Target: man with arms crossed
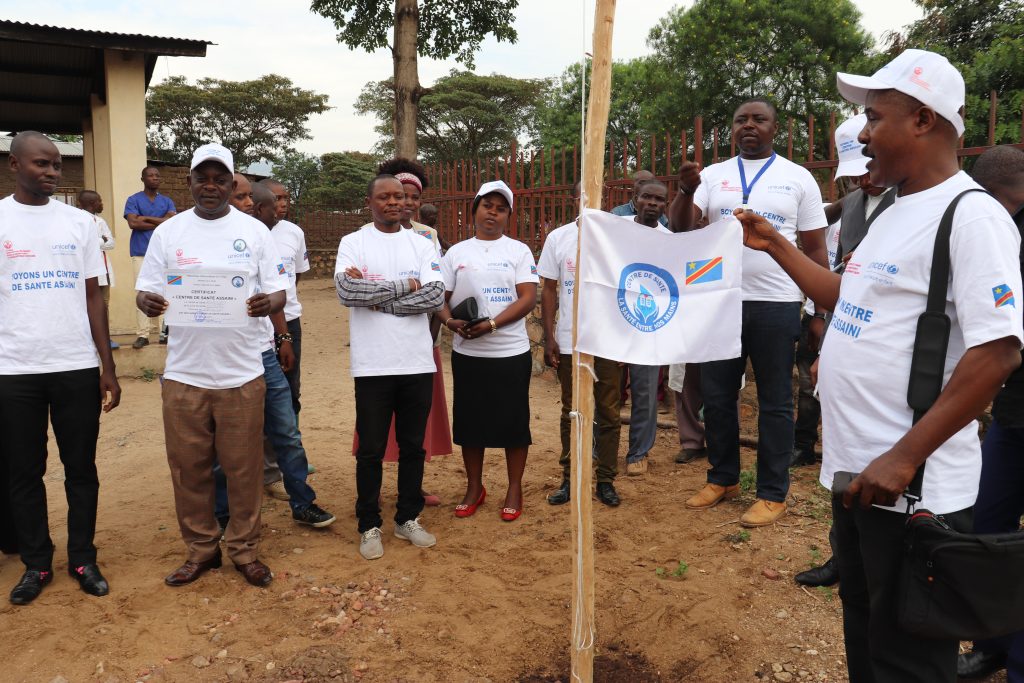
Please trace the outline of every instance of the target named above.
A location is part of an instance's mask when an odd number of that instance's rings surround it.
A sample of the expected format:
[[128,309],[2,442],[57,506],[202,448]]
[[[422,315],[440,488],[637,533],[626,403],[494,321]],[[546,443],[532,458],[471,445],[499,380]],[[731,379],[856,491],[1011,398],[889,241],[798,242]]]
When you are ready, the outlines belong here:
[[[131,195],[126,202],[124,216],[131,230],[130,245],[130,252],[135,278],[139,275],[153,232],[157,226],[176,214],[176,207],[170,198],[157,192],[162,182],[159,170],[153,166],[148,166],[143,169],[141,178],[144,185],[144,190]],[[132,348],[139,349],[149,344],[149,337],[154,330],[161,335],[159,339],[162,344],[167,340],[162,334],[162,316],[150,321],[140,310],[137,315],[137,336]]]
[[766,252],[790,274],[811,299],[834,312],[820,357],[819,386],[822,405],[824,451],[820,482],[831,489],[836,472],[858,473],[843,494],[832,498],[848,669],[852,683],[951,683],[956,679],[957,641],[922,638],[899,629],[896,610],[907,506],[900,498],[921,464],[926,463],[922,504],[958,531],[969,531],[982,463],[975,420],[1021,360],[1022,320],[1012,297],[1020,292],[1019,235],[1004,207],[981,191],[964,195],[955,212],[950,240],[951,277],[945,308],[952,322],[945,367],[945,386],[934,404],[915,425],[906,395],[918,317],[925,309],[935,237],[940,220],[954,196],[979,186],[958,168],[957,146],[963,130],[964,80],[943,56],[920,50],[907,50],[871,77],[838,74],[838,91],[852,103],[865,106],[868,122],[860,135],[872,185],[898,188],[894,204],[876,219],[840,277],[802,255],[764,219],[749,211],[741,214],[746,246]]
[[26,571],[9,596],[12,604],[23,605],[33,601],[52,579],[53,544],[49,536],[46,493],[43,481],[47,456],[47,419],[51,419],[64,472],[64,485],[68,506],[68,572],[87,594],[105,596],[110,590],[96,563],[95,532],[99,483],[95,464],[100,412],[114,409],[121,400],[109,343],[106,310],[97,277],[105,273],[93,219],[88,213],[50,199],[61,177],[61,157],[56,146],[41,133],[27,130],[14,137],[10,152],[10,170],[15,173],[15,193],[0,201],[0,377],[0,466],[7,470],[13,522]]
[[356,469],[358,531],[361,535],[359,552],[367,561],[382,557],[380,494],[384,458],[392,417],[399,449],[398,496],[394,534],[420,548],[432,547],[437,540],[419,524],[418,517],[424,506],[422,487],[425,454],[423,440],[432,400],[433,373],[435,369],[428,315],[443,306],[445,293],[437,252],[432,242],[400,226],[406,191],[395,176],[379,175],[368,185],[367,200],[374,221],[340,240],[334,280],[341,304],[350,308],[351,370],[355,382],[356,428],[359,442]]
[[187,561],[164,579],[170,587],[195,582],[206,570],[221,567],[220,531],[215,517],[213,463],[216,458],[226,476],[231,517],[224,534],[229,556],[250,584],[261,587],[272,582],[271,570],[257,559],[260,523],[265,385],[262,355],[267,330],[262,318],[283,308],[287,281],[275,247],[264,225],[228,205],[235,186],[232,154],[220,144],[206,144],[194,151],[188,182],[196,207],[167,221],[154,234],[137,282],[137,305],[149,318],[157,317],[166,311],[167,270],[238,272],[246,298],[247,323],[238,327],[214,327],[176,326],[169,342],[162,393],[166,448],[172,479],[179,527],[189,552]]

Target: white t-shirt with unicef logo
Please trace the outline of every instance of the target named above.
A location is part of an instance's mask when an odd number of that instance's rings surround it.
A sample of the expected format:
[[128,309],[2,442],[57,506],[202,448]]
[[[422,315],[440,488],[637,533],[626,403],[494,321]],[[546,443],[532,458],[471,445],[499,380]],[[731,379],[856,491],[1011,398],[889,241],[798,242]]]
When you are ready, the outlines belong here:
[[[935,236],[942,215],[953,198],[965,189],[979,187],[962,171],[938,186],[900,198],[876,219],[846,267],[837,303],[820,358],[819,387],[822,409],[824,453],[820,482],[830,489],[835,471],[862,472],[874,458],[888,451],[912,427],[913,413],[906,401],[913,346],[918,317],[925,310]],[[1004,208],[985,193],[966,194],[957,207],[950,241],[951,275],[945,310],[953,322],[945,364],[945,383],[967,349],[1008,336],[1023,341],[1019,234]],[[972,421],[949,439],[926,460],[922,505],[938,515],[974,505],[982,462],[976,422]],[[892,510],[906,510],[902,499]]]
[[[452,292],[450,307],[455,308],[468,296],[475,296],[481,315],[493,319],[519,298],[515,285],[540,282],[532,251],[523,243],[503,235],[498,240],[481,240],[474,237],[455,244],[447,252],[440,263],[446,290]],[[524,318],[500,328],[497,332],[468,340],[457,335],[453,336],[453,350],[466,356],[499,358],[518,355],[529,351],[530,345]]]
[[571,353],[573,348],[573,313],[578,235],[578,226],[573,222],[553,230],[546,238],[537,267],[538,275],[546,279],[558,281],[558,318],[555,331],[555,340],[560,348],[560,352],[566,354]]
[[51,199],[43,207],[17,203],[12,195],[0,200],[0,348],[0,376],[71,371],[99,367],[99,358],[91,334],[86,303],[86,280],[104,275],[105,271],[92,214]]
[[297,286],[296,274],[307,272],[310,268],[304,234],[300,227],[288,220],[280,220],[270,232],[278,248],[285,269],[289,284],[286,293],[286,302],[284,310],[285,320],[290,321],[299,318],[302,313],[302,308],[297,296]]
[[[351,374],[355,377],[432,373],[436,371],[433,355],[433,341],[429,328],[429,315],[425,313],[407,316],[399,316],[365,307],[349,307]],[[436,249],[432,242],[410,230],[400,229],[394,233],[383,233],[371,223],[342,238],[339,246],[335,274],[341,273],[353,266],[360,270],[366,280],[384,282],[415,278],[423,285],[442,280]]]
[[[796,244],[798,232],[825,228],[827,223],[822,206],[820,190],[812,175],[804,168],[776,154],[775,159],[759,179],[753,181],[769,159],[748,160],[737,157],[706,167],[701,173],[701,182],[694,195],[694,202],[711,224],[729,215],[742,204],[742,185],[737,158],[742,161],[748,187],[752,182],[748,205],[751,210],[765,218],[792,243]],[[744,301],[798,302],[803,299],[798,287],[779,265],[766,253],[744,247],[743,258],[742,296]]]
[[[259,291],[269,294],[287,289],[288,281],[276,245],[265,225],[254,218],[232,208],[226,216],[213,220],[202,219],[192,210],[173,216],[154,230],[135,289],[163,295],[167,270],[219,270],[242,271],[248,274],[250,284],[249,297]],[[206,389],[236,388],[264,374],[261,353],[267,346],[267,317],[252,317],[244,327],[226,328],[174,327],[170,334],[164,375],[167,379]]]

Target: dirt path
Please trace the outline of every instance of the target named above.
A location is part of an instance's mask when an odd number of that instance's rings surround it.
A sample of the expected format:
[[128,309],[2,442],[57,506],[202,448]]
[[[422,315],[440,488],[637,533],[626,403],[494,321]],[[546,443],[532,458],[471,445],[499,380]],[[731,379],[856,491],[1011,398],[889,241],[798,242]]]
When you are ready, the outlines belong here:
[[[525,479],[526,507],[520,522],[500,522],[497,504],[504,492],[505,470],[499,454],[489,454],[484,479],[492,496],[475,517],[459,521],[451,512],[463,493],[464,476],[459,455],[434,459],[427,467],[425,488],[441,496],[446,505],[425,511],[423,523],[440,538],[436,548],[422,551],[385,534],[385,558],[368,564],[358,556],[354,514],[353,403],[347,364],[347,321],[328,281],[308,281],[300,286],[305,309],[302,431],[310,459],[319,470],[311,479],[322,505],[338,515],[338,521],[322,533],[295,526],[284,502],[265,500],[262,556],[277,576],[269,590],[250,588],[229,565],[180,590],[165,587],[161,578],[184,559],[184,549],[177,530],[164,451],[158,382],[125,380],[123,405],[103,420],[99,454],[101,490],[97,546],[113,592],[102,600],[83,595],[66,575],[66,512],[55,448],[47,481],[56,554],[56,580],[33,605],[17,609],[0,601],[0,632],[5,636],[5,681],[49,682],[59,675],[68,681],[370,681],[449,682],[567,680],[571,594],[569,508],[547,506],[543,497],[558,485],[558,391],[550,373],[534,379],[531,394],[534,442]],[[598,681],[844,681],[839,599],[830,590],[803,591],[791,577],[827,552],[827,506],[812,467],[795,473],[790,514],[772,528],[742,532],[736,522],[752,494],[700,514],[685,510],[681,502],[703,483],[705,464],[675,465],[675,431],[661,430],[645,478],[619,477],[623,506],[611,510],[595,502]],[[21,574],[20,561],[0,557],[0,585],[6,592]],[[395,469],[385,468],[385,519],[394,513]]]

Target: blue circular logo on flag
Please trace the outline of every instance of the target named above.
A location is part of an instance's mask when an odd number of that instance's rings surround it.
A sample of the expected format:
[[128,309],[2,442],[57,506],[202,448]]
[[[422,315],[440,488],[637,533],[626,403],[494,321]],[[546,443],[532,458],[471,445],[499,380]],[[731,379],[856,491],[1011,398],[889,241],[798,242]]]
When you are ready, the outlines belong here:
[[621,272],[617,294],[617,304],[621,315],[632,326],[642,332],[654,332],[665,326],[672,318],[678,309],[679,297],[678,287],[672,275],[665,270],[650,264],[634,263],[625,267]]

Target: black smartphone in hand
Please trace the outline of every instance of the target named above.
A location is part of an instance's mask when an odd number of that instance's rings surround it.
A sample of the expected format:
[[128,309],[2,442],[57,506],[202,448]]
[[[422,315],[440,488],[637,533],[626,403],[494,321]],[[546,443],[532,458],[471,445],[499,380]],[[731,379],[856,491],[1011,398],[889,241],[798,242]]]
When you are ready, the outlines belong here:
[[832,491],[833,497],[838,497],[843,495],[848,489],[853,480],[860,474],[843,471],[838,471],[833,474]]

